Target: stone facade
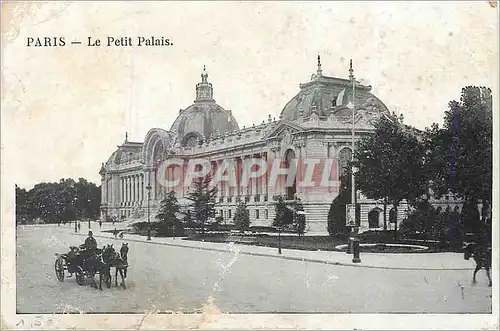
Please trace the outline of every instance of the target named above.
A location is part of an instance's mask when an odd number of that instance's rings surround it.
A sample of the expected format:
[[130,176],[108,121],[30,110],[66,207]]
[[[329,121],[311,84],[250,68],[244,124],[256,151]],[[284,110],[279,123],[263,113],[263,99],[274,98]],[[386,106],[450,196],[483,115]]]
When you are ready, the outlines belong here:
[[[203,70],[201,82],[196,85],[196,99],[192,105],[181,111],[169,131],[156,127],[149,131],[143,142],[131,142],[126,139],[102,166],[100,173],[102,177],[102,218],[111,217],[118,219],[143,217],[148,204],[148,185],[150,185],[149,204],[154,216],[159,203],[165,194],[173,189],[178,193],[179,202],[184,205],[188,202],[184,198],[188,188],[183,186],[171,188],[158,184],[158,164],[173,156],[184,159],[204,158],[215,164],[230,160],[241,164],[247,158],[262,158],[271,167],[274,160],[309,159],[333,159],[333,169],[341,169],[351,159],[353,112],[352,108],[354,79],[351,66],[349,79],[329,77],[322,74],[319,56],[317,70],[309,82],[299,85],[300,91],[285,106],[277,120],[269,116],[259,124],[240,129],[232,112],[218,105],[213,98],[213,87],[208,81],[208,74]],[[238,201],[245,200],[249,209],[252,225],[271,225],[274,215],[275,198],[279,195],[284,195],[286,199],[292,199],[296,196],[302,200],[306,214],[306,230],[310,233],[326,233],[327,215],[331,202],[338,194],[338,171],[334,171],[331,180],[335,185],[327,187],[302,187],[298,184],[289,189],[282,184],[270,185],[268,176],[253,180],[248,187],[230,187],[223,182],[218,187],[216,213],[222,216],[227,223],[231,223]],[[370,92],[371,87],[356,82],[354,93],[355,140],[373,131],[373,121],[380,116],[389,116],[389,110],[379,99]],[[373,227],[379,228],[383,226],[382,205],[358,195],[358,201],[361,205],[361,231]],[[312,175],[313,181],[320,182],[323,174],[315,170]],[[398,222],[404,217],[406,206],[400,206],[398,216]],[[175,176],[182,176],[183,169],[178,167],[171,170]],[[373,221],[375,212],[380,220],[376,227]],[[369,214],[373,222],[370,227]]]

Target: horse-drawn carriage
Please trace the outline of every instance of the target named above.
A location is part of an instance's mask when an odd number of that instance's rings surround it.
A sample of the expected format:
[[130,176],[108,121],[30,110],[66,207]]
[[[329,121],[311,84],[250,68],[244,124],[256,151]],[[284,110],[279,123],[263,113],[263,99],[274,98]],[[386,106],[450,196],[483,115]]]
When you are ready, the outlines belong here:
[[104,281],[108,289],[111,285],[111,276],[109,271],[109,267],[105,267],[101,257],[102,257],[103,249],[87,249],[84,244],[79,247],[71,246],[69,252],[65,254],[56,254],[55,269],[56,276],[59,281],[63,282],[65,278],[65,270],[69,273],[70,278],[74,273],[76,280],[79,285],[84,285],[86,277],[93,277],[98,273],[100,277],[100,282]]
[[56,278],[62,283],[66,277],[65,270],[69,273],[70,278],[74,273],[76,280],[79,285],[84,285],[87,277],[92,277],[94,287],[97,287],[94,277],[99,273],[99,289],[102,289],[102,281],[110,289],[112,280],[110,269],[116,267],[115,284],[118,285],[117,280],[118,271],[120,273],[122,280],[121,286],[125,288],[125,281],[128,265],[127,260],[128,248],[128,244],[123,244],[120,254],[116,253],[112,245],[108,245],[102,248],[89,249],[84,245],[77,247],[72,245],[69,252],[65,254],[56,254],[55,267]]

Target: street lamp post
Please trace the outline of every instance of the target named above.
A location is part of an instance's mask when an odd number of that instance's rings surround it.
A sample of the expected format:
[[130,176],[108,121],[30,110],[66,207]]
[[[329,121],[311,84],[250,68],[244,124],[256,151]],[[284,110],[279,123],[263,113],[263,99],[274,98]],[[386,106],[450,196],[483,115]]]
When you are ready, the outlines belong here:
[[282,254],[281,243],[281,225],[279,225],[278,228],[278,254]]
[[75,206],[77,198],[78,197],[74,197],[72,203],[73,210],[75,213],[75,233],[79,232],[78,231],[77,226],[77,220]]
[[354,222],[354,226],[351,227],[351,234],[349,240],[349,249],[352,245],[353,260],[351,261],[358,264],[361,260],[359,258],[359,240],[358,236],[359,226],[357,223],[356,214],[356,194],[355,177],[355,173],[356,169],[354,165],[355,157],[355,88],[356,82],[353,73],[352,62],[351,58],[349,71],[350,75],[349,77],[352,83],[352,129],[351,142],[352,146],[351,161],[352,162],[351,169],[351,203],[353,210]]
[[[88,222],[88,227],[90,231],[91,228],[91,220],[89,217]],[[90,199],[87,200],[89,206],[90,203]]]
[[149,183],[148,186],[146,188],[148,192],[148,199],[147,210],[148,228],[148,235],[147,240],[150,241],[151,239],[151,231],[150,214],[150,192],[152,187]]

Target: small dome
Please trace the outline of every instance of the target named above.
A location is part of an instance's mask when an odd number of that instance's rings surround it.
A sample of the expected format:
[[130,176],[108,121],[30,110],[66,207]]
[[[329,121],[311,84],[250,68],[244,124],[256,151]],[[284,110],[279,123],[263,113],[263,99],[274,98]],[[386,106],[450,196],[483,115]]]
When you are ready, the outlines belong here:
[[194,145],[198,139],[203,140],[209,137],[239,129],[237,122],[230,111],[226,110],[217,104],[213,98],[213,89],[212,84],[207,81],[208,75],[204,67],[202,75],[202,82],[197,84],[196,89],[196,99],[193,104],[184,110],[180,110],[180,114],[174,122],[170,130],[178,135],[179,142],[183,146],[190,145]]

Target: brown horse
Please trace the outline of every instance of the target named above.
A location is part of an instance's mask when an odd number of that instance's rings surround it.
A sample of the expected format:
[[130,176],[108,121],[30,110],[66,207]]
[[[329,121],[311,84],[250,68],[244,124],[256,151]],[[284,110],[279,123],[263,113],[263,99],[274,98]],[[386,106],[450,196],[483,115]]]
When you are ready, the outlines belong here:
[[472,257],[476,263],[476,267],[473,274],[473,283],[476,284],[476,276],[477,272],[483,268],[485,268],[489,282],[490,287],[492,286],[492,282],[490,274],[492,255],[491,247],[487,247],[486,245],[473,244],[469,244],[464,247],[464,259],[468,260]]
[[125,282],[128,265],[127,261],[128,245],[123,243],[121,250],[122,254],[116,252],[112,245],[108,245],[104,248],[103,257],[104,261],[109,264],[109,266],[115,268],[115,285],[118,286],[118,274],[119,272],[122,280],[120,285],[124,288],[126,288]]
[[98,254],[92,255],[87,259],[83,263],[83,270],[87,272],[88,276],[92,278],[92,286],[97,289],[97,285],[95,279],[95,275],[99,273],[99,290],[102,290],[102,285],[103,279],[109,289],[111,282],[110,265],[103,260],[102,253]]

